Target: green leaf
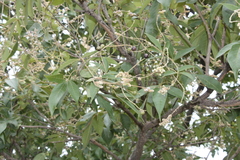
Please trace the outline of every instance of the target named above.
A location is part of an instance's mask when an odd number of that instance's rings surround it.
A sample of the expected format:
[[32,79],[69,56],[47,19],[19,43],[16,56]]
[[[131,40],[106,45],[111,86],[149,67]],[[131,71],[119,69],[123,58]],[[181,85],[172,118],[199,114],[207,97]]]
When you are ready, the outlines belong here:
[[105,109],[108,113],[110,118],[113,119],[113,113],[112,106],[109,104],[111,103],[102,97],[103,96],[97,95],[97,98],[96,96],[99,106],[100,106]]
[[[239,115],[236,119],[237,123],[238,132],[240,132],[240,117]],[[1,133],[1,132],[0,131],[0,133]]]
[[80,71],[80,76],[84,78],[91,78],[92,76],[92,75],[89,71],[88,69],[84,69]]
[[61,65],[57,70],[56,73],[60,72],[61,70],[70,65],[74,63],[79,61],[79,59],[70,59],[68,60]]
[[109,114],[105,114],[104,118],[104,122],[103,120],[105,126],[108,128],[110,128],[111,124],[112,124],[112,120],[110,119]]
[[53,115],[54,112],[56,107],[62,98],[66,95],[67,89],[67,85],[64,81],[64,83],[57,84],[53,89],[49,97],[49,102],[48,102],[51,115]]
[[169,71],[164,72],[162,76],[164,77],[167,76],[176,74],[176,72],[171,70],[167,70]]
[[128,130],[131,124],[131,120],[126,114],[121,114],[120,116],[121,118],[121,122],[123,126],[123,128],[127,129]]
[[33,159],[34,160],[45,160],[46,156],[45,153],[40,153],[36,155]]
[[215,58],[216,59],[221,56],[232,48],[232,46],[236,44],[240,44],[240,41],[236,41],[238,42],[233,42],[225,46],[220,50]]
[[96,22],[96,18],[95,20],[92,16],[85,14],[85,20],[88,33],[89,37],[92,36],[92,33],[94,29],[95,28],[97,23]]
[[236,45],[233,45],[228,54],[227,57],[228,62],[234,74],[235,79],[237,80],[238,76],[238,72],[240,68],[240,45],[238,44],[234,44]]
[[178,68],[179,73],[180,72],[191,68],[195,68],[195,66],[191,65],[185,65]]
[[121,101],[126,105],[132,109],[135,113],[140,114],[140,111],[135,107],[133,103],[132,103],[128,100],[126,100],[117,95],[117,98],[121,100],[119,101]]
[[113,137],[113,135],[111,131],[109,130],[111,129],[105,128],[103,130],[102,137],[104,141],[108,144],[110,143]]
[[228,9],[232,11],[240,9],[239,8],[239,6],[228,3],[219,3]]
[[50,0],[51,4],[54,5],[59,5],[63,4],[65,0]]
[[13,47],[11,52],[8,58],[12,57],[14,55],[18,48],[18,40]]
[[194,76],[190,73],[186,72],[180,72],[180,74],[184,75],[189,78],[189,79],[194,80]]
[[162,50],[161,44],[156,38],[149,34],[145,33],[149,39],[158,49]]
[[6,129],[7,125],[7,123],[5,122],[0,122],[0,134]]
[[212,77],[205,75],[196,75],[201,82],[209,88],[215,90],[219,93],[223,92],[222,91],[222,86],[219,81],[218,81]]
[[62,74],[57,74],[53,75],[45,75],[46,78],[51,82],[61,83],[64,82],[64,79]]
[[171,1],[172,0],[156,0],[163,5],[164,9],[166,9],[170,7]]
[[180,58],[181,58],[189,53],[195,49],[196,49],[197,46],[193,46],[195,47],[192,47],[178,51],[177,55],[174,57],[174,60],[176,60]]
[[[167,19],[173,23],[173,24],[178,25],[178,20],[176,16],[174,16],[170,10],[167,10],[164,14]],[[164,0],[164,1],[165,1],[166,0]]]
[[92,82],[90,85],[88,85],[86,89],[87,93],[87,97],[91,98],[91,103],[92,101],[95,97],[97,93],[99,90],[98,86],[97,88]]
[[145,30],[146,33],[151,35],[153,36],[157,36],[159,32],[160,22],[160,18],[158,16],[159,6],[159,2],[158,4],[157,0],[155,0],[152,2],[152,6],[150,8],[150,17],[147,22]]
[[191,40],[192,46],[196,46],[196,49],[200,51],[202,51],[200,52],[204,55],[206,55],[206,53],[208,45],[208,39],[206,31],[204,26],[202,25],[200,26],[195,30],[194,30],[193,34],[190,39]]
[[102,135],[103,130],[104,126],[102,115],[99,115],[95,116],[92,122],[94,128],[96,132],[100,135]]
[[82,137],[82,141],[84,149],[88,144],[91,136],[92,128],[92,123],[90,122],[83,132]]
[[17,90],[18,88],[19,82],[18,84],[18,79],[14,78],[12,79],[6,79],[5,82],[10,86]]
[[168,91],[168,93],[179,98],[182,98],[184,95],[182,91],[178,88],[172,86]]
[[153,97],[152,98],[156,109],[160,120],[161,118],[162,111],[165,105],[167,97],[167,94],[162,95],[161,93],[158,93],[159,90],[160,89],[156,88],[153,93]]
[[92,116],[96,114],[96,112],[92,111],[94,112],[89,112],[84,115],[80,120],[81,121],[86,121],[92,117]]
[[80,94],[79,87],[74,83],[76,82],[74,82],[70,80],[70,81],[67,82],[67,89],[70,94],[75,101],[78,102],[79,96],[80,98]]
[[109,63],[107,59],[107,57],[102,57],[103,65],[104,72],[107,72],[109,67]]

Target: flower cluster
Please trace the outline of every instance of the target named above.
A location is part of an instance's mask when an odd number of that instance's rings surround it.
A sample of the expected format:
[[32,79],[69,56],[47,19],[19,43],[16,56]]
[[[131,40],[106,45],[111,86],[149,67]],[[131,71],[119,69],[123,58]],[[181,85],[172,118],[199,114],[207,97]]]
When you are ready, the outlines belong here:
[[123,12],[120,10],[116,10],[118,11],[114,11],[113,13],[120,17],[124,16],[123,15]]
[[121,82],[123,86],[131,86],[130,82],[134,81],[133,80],[131,75],[127,72],[120,72],[115,76],[116,78],[120,77],[121,78]]
[[149,87],[147,87],[143,89],[145,90],[143,91],[148,92],[154,92],[154,90]]
[[90,47],[87,43],[87,37],[83,37],[81,42],[82,46],[88,50],[90,49]]
[[163,95],[165,95],[168,91],[170,88],[163,85],[162,88],[157,92]]
[[169,115],[168,116],[166,119],[162,119],[162,122],[158,124],[161,126],[164,126],[169,123],[171,122],[172,115],[171,114]]
[[159,73],[160,75],[165,72],[164,68],[161,66],[160,66],[156,68],[154,70],[153,68],[153,73]]

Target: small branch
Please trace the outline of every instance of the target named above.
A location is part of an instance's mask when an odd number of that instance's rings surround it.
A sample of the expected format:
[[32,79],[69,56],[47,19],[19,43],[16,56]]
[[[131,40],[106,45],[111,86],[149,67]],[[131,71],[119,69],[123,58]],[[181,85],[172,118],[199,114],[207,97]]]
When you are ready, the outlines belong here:
[[7,159],[8,160],[16,160],[18,159],[13,158],[6,153],[4,152],[0,153],[0,155],[1,155]]
[[112,156],[113,158],[117,160],[122,160],[119,158],[104,146],[98,142],[94,140],[90,140],[91,143],[99,147],[105,152]]
[[33,107],[42,118],[47,120],[51,125],[52,123],[45,115],[40,112],[32,101],[28,100],[29,104]]
[[122,109],[134,122],[139,128],[143,128],[143,124],[137,120],[135,116],[130,112],[130,110],[125,107],[121,104],[120,103],[116,103],[117,106],[115,107]]
[[[186,38],[186,36],[181,33],[182,32],[178,30],[180,30],[179,27],[173,24],[173,26],[174,28],[181,37],[187,44],[189,47],[192,47],[192,45],[190,41]],[[199,51],[195,49],[195,50],[199,57],[203,60],[205,60],[205,59]]]
[[210,58],[212,43],[212,35],[210,31],[209,27],[200,10],[197,5],[198,4],[194,4],[195,8],[201,19],[202,20],[206,30],[208,37],[208,44],[206,56],[205,61],[205,74],[208,75],[209,75]]
[[231,160],[235,158],[240,152],[240,146],[239,146],[235,153],[231,156],[229,160]]

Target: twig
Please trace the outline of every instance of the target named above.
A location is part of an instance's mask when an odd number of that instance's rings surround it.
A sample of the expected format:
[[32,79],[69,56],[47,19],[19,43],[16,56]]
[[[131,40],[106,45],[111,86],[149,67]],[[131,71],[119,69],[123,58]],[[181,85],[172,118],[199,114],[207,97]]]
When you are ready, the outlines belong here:
[[136,118],[131,112],[129,112],[131,111],[122,105],[123,104],[117,103],[116,107],[122,109],[134,122],[139,128],[142,128],[143,126],[143,124],[139,122]]
[[53,123],[43,114],[38,110],[34,103],[30,100],[27,101],[31,104],[31,105],[38,113],[41,117],[45,119],[51,124]]
[[231,160],[235,158],[240,152],[240,146],[239,146],[235,153],[228,159]]
[[207,33],[208,39],[208,43],[206,56],[205,61],[205,74],[208,75],[209,75],[210,58],[212,43],[212,35],[210,31],[209,27],[200,10],[197,5],[198,4],[194,4],[195,8],[201,19],[202,20]]

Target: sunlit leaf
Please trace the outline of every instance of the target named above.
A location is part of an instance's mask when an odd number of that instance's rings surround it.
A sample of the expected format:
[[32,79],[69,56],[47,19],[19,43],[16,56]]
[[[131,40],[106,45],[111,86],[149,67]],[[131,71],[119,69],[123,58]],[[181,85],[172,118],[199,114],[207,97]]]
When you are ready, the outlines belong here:
[[14,79],[5,79],[5,82],[10,86],[17,90],[18,89],[19,83],[17,78],[12,78]]
[[217,58],[221,56],[232,48],[232,46],[236,44],[240,44],[240,41],[236,41],[238,42],[233,42],[229,44],[228,44],[221,49],[218,53],[215,58]]
[[45,75],[45,76],[49,81],[53,82],[60,83],[64,82],[63,74],[57,74],[53,75]]

